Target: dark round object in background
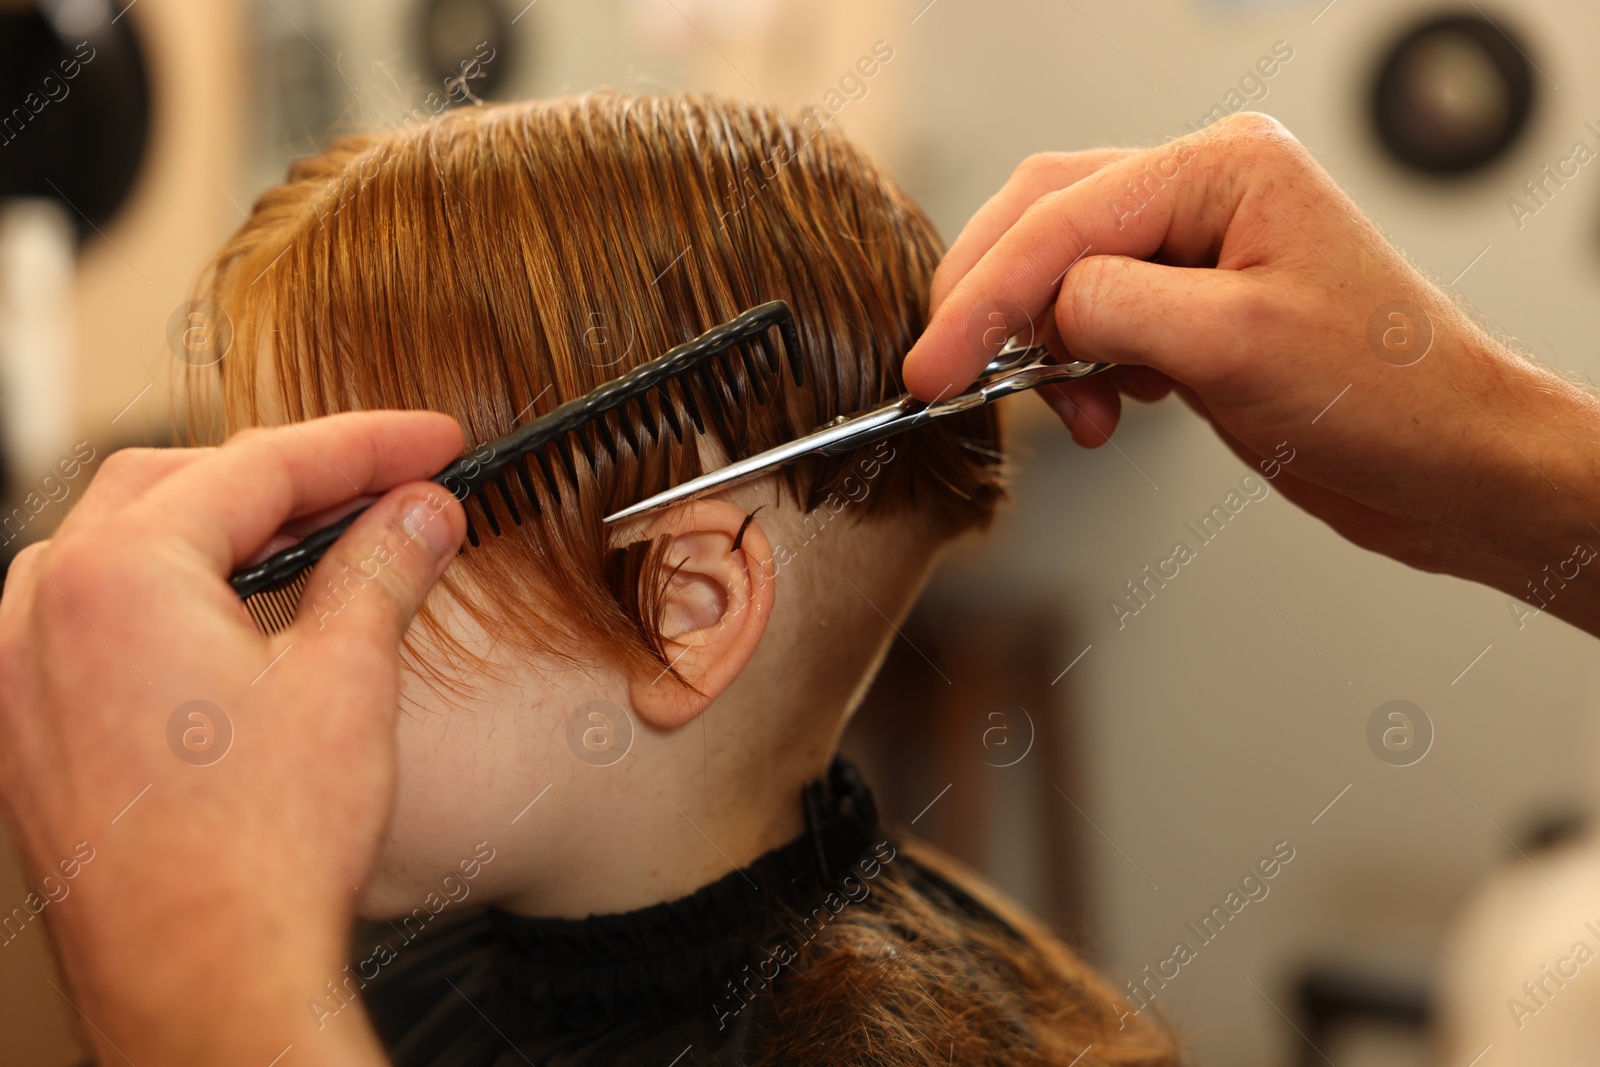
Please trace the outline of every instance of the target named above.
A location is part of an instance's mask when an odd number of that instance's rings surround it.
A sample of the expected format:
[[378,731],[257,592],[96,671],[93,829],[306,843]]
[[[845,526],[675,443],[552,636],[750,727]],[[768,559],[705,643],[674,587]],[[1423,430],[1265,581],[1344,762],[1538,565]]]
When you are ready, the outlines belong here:
[[151,121],[151,92],[144,54],[123,0],[45,0],[32,10],[0,9],[0,197],[39,196],[66,202],[81,236],[107,224],[133,188],[145,152]]
[[512,24],[518,16],[509,15],[500,0],[422,0],[415,12],[414,36],[420,73],[433,83],[430,87],[448,98],[450,105],[458,105],[474,98],[491,98],[507,76],[512,56]]
[[1417,171],[1434,176],[1461,176],[1486,166],[1504,154],[1528,126],[1536,98],[1533,66],[1522,43],[1503,32],[1505,24],[1475,13],[1434,17],[1406,32],[1383,60],[1372,94],[1372,117],[1381,142],[1394,159]]

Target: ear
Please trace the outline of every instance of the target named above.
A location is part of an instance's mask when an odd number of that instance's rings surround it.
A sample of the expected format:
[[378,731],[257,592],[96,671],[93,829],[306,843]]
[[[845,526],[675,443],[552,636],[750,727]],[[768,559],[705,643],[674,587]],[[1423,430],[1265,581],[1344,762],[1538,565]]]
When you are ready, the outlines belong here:
[[738,677],[752,656],[769,622],[775,598],[776,572],[769,540],[751,514],[724,500],[702,500],[669,510],[640,534],[651,541],[668,536],[664,562],[670,577],[659,600],[659,624],[671,670],[629,678],[629,695],[634,710],[649,724],[668,730],[693,720]]

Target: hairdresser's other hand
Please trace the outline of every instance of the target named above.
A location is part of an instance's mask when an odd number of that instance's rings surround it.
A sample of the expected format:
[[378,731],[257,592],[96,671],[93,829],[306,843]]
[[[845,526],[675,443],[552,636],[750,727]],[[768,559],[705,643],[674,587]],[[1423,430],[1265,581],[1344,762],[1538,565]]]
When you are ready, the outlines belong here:
[[[393,803],[399,636],[457,547],[465,526],[459,503],[423,479],[461,452],[463,436],[452,419],[428,412],[336,415],[291,427],[246,431],[215,450],[130,450],[112,455],[51,541],[25,549],[12,564],[0,604],[0,801],[47,919],[98,1063],[266,1065],[293,1045],[293,1063],[383,1063],[382,1051],[360,1011],[344,1013],[319,1033],[307,1005],[344,966],[347,929]],[[337,612],[302,610],[293,626],[269,638],[259,633],[225,579],[288,522],[365,493],[384,494],[325,557],[311,587],[348,566],[363,577],[346,582]]]
[[[1141,398],[1157,397],[1171,380],[1235,451],[1297,502],[1356,543],[1418,567],[1473,578],[1518,596],[1600,534],[1587,520],[1600,496],[1600,401],[1498,345],[1395,251],[1289,132],[1264,115],[1238,115],[1155,150],[1033,157],[974,218],[942,262],[934,293],[935,315],[904,364],[907,386],[924,399],[962,388],[993,354],[983,343],[1036,324],[1077,358],[1127,365],[1046,395],[1082,445],[1107,439],[1120,413],[1117,386]],[[1585,569],[1550,605],[1550,611],[1600,634],[1600,587]]]

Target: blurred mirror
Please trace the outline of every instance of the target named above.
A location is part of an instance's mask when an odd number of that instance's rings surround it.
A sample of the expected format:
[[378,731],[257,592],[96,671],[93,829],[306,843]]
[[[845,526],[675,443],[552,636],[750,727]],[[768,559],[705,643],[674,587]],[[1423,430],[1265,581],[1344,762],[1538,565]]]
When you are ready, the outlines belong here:
[[1391,48],[1380,68],[1372,96],[1373,119],[1381,142],[1394,159],[1414,170],[1433,175],[1459,175],[1478,170],[1504,155],[1528,124],[1535,101],[1532,66],[1523,47],[1497,24],[1479,14],[1436,17],[1413,27]]
[[447,83],[460,90],[449,95],[453,101],[492,96],[505,79],[514,21],[496,0],[424,0],[418,10],[415,29],[417,56],[423,78],[431,84]]

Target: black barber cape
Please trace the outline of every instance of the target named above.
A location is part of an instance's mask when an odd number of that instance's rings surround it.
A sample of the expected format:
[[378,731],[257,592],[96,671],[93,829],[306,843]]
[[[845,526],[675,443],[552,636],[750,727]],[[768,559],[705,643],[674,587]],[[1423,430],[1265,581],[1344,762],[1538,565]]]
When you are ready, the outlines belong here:
[[409,943],[381,923],[370,928],[394,947],[391,961],[375,966],[360,935],[355,944],[373,978],[360,993],[397,1067],[521,1067],[746,1065],[758,1060],[771,1007],[762,972],[783,981],[781,961],[808,938],[804,916],[829,917],[825,902],[841,907],[841,885],[853,886],[861,901],[844,907],[872,907],[878,895],[861,893],[862,870],[876,872],[884,862],[906,873],[949,907],[973,907],[969,897],[898,853],[879,827],[873,797],[851,764],[836,759],[828,774],[802,792],[808,832],[686,897],[631,912],[577,920],[521,917],[492,908],[443,913]]

